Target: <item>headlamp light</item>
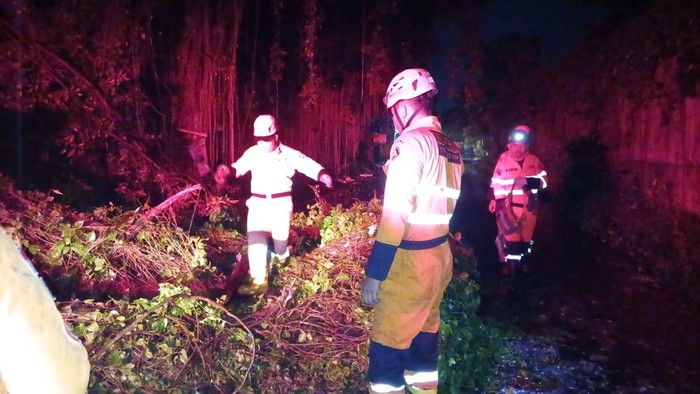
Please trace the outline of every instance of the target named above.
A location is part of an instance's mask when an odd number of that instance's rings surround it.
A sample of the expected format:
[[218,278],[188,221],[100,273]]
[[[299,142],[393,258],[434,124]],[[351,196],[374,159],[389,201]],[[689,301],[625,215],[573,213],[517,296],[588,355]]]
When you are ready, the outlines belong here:
[[509,142],[518,143],[522,143],[526,142],[527,138],[527,134],[524,132],[520,131],[516,131],[512,133],[510,137]]

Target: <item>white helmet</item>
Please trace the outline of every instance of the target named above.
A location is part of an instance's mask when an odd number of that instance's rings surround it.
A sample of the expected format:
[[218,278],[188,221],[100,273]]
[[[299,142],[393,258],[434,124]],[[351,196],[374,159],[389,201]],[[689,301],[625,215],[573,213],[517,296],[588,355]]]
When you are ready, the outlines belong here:
[[255,120],[253,125],[254,129],[254,137],[267,137],[275,134],[277,131],[275,118],[272,115],[264,114],[258,116]]
[[412,69],[407,69],[399,73],[393,78],[388,87],[384,100],[385,108],[390,108],[396,104],[399,100],[411,99],[427,93],[431,97],[438,93],[438,89],[431,75],[425,69],[419,68]]

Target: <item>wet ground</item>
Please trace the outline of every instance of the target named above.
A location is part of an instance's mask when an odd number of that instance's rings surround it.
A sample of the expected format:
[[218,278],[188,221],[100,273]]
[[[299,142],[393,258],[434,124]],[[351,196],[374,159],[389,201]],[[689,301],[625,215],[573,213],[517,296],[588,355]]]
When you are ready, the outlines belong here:
[[473,247],[479,263],[482,300],[480,315],[507,333],[503,353],[495,370],[494,382],[488,392],[529,393],[683,393],[700,392],[700,347],[697,333],[700,329],[700,307],[689,303],[681,291],[665,285],[635,268],[637,264],[626,255],[608,248],[601,242],[586,236],[563,221],[554,196],[553,202],[542,207],[535,235],[535,255],[529,260],[530,272],[507,276],[500,275],[494,242],[496,232],[494,216],[488,212],[486,195],[490,173],[483,163],[473,162],[467,165],[462,194],[455,219],[465,243]]

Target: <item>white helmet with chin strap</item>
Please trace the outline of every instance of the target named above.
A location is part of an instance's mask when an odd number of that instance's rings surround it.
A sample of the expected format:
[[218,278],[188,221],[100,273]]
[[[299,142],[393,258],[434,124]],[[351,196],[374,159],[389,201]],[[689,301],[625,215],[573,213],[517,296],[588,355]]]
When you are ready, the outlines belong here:
[[396,105],[399,101],[413,99],[421,96],[432,97],[437,94],[438,90],[433,78],[425,69],[419,68],[407,69],[399,73],[393,78],[388,87],[384,99],[384,103],[391,112],[399,133],[411,124],[414,118],[418,115],[419,111],[413,106],[413,113],[409,115],[404,111],[398,111]]
[[407,69],[399,73],[393,78],[388,87],[383,101],[387,108],[392,108],[399,100],[412,99],[427,93],[429,97],[434,96],[438,91],[437,87],[431,75],[425,69],[419,68]]

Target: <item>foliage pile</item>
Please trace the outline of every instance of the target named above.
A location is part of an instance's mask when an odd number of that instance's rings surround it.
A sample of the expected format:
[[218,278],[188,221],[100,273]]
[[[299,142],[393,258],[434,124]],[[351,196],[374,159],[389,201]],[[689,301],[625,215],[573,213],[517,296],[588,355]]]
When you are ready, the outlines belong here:
[[[359,293],[364,273],[363,267],[370,252],[382,204],[378,198],[345,207],[320,201],[293,217],[292,242],[296,249],[289,264],[273,266],[271,291],[252,299],[227,299],[223,294],[223,271],[214,266],[208,251],[223,248],[243,250],[246,239],[236,230],[240,225],[237,204],[218,197],[208,199],[207,225],[197,229],[199,236],[194,236],[169,222],[157,223],[142,219],[139,210],[125,212],[115,207],[99,208],[90,214],[74,212],[52,201],[52,195],[36,192],[19,194],[4,182],[0,200],[0,222],[13,230],[37,265],[57,281],[68,281],[66,288],[79,287],[88,279],[109,283],[123,279],[148,278],[156,285],[153,296],[139,296],[123,287],[111,286],[110,298],[93,299],[87,288],[59,306],[88,350],[92,366],[91,392],[216,392],[235,391],[265,393],[294,392],[357,392],[365,390],[368,340],[372,310],[359,304]],[[479,302],[478,287],[469,277],[476,265],[471,252],[452,239],[455,256],[455,279],[448,289],[443,306],[441,380],[445,389],[456,393],[485,386],[490,365],[498,349],[498,338],[475,315]],[[193,295],[206,280],[214,281],[207,297]]]
[[15,190],[11,181],[3,177],[0,193],[0,223],[15,232],[36,266],[58,298],[85,297],[136,297],[157,295],[159,283],[186,283],[203,278],[223,286],[221,273],[208,264],[204,240],[200,237],[192,236],[172,223],[149,221],[138,210],[126,211],[114,205],[99,207],[89,213],[79,212],[60,204],[54,203],[54,199],[60,192],[53,190],[48,193],[33,191],[23,193]]
[[364,275],[363,267],[372,245],[373,233],[381,207],[380,201],[376,199],[366,203],[358,203],[347,209],[339,205],[329,209],[323,202],[310,206],[307,214],[297,213],[291,224],[298,229],[315,227],[322,246],[293,256],[287,266],[274,266],[272,281],[274,290],[251,306],[251,311],[243,320],[256,334],[259,339],[260,353],[253,369],[251,388],[254,392],[266,392],[273,393],[298,390],[308,391],[349,392],[363,390],[369,327],[371,311],[359,305],[359,291]]
[[91,370],[90,392],[224,392],[239,389],[244,385],[255,357],[255,342],[252,334],[238,318],[210,299],[189,294],[189,289],[164,283],[157,298],[149,299],[139,298],[132,302],[111,300],[103,303],[96,303],[90,300],[69,303],[70,312],[64,312],[64,317],[73,324],[75,333],[83,342],[90,354]]

